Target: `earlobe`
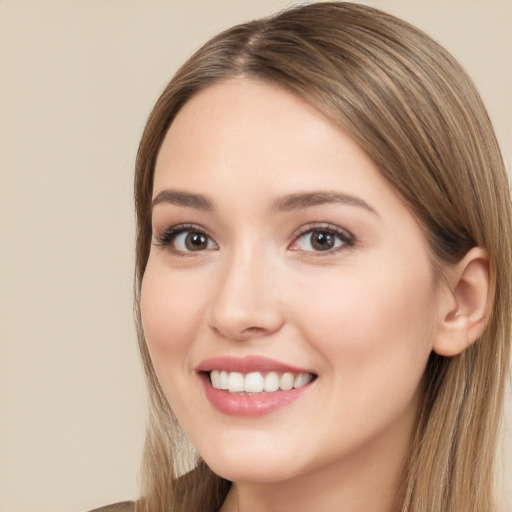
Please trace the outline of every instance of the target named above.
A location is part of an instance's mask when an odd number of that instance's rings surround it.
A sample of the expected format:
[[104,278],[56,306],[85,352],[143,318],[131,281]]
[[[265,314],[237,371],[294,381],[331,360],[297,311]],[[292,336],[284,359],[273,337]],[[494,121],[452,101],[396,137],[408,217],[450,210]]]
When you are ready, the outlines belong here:
[[486,251],[478,246],[468,252],[462,260],[447,271],[447,288],[442,292],[452,296],[440,301],[440,322],[438,330],[433,346],[434,351],[440,355],[450,357],[461,353],[481,335],[486,325],[489,308],[490,294],[490,284],[489,259]]

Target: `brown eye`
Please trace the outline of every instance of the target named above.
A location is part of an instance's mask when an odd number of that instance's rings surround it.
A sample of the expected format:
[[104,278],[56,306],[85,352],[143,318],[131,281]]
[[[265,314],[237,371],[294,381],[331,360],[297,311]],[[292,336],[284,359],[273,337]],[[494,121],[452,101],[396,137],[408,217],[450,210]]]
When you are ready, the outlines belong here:
[[159,246],[168,248],[172,252],[184,254],[194,252],[199,252],[209,250],[214,250],[219,249],[217,245],[205,232],[195,229],[191,226],[189,229],[183,226],[177,226],[169,229],[156,238]]
[[326,251],[334,248],[336,242],[336,238],[330,233],[324,231],[315,232],[311,233],[310,238],[310,243],[312,248],[317,251]]
[[355,241],[352,235],[342,228],[329,224],[327,227],[321,226],[311,228],[299,235],[289,249],[295,250],[299,250],[303,252],[315,253],[334,253],[347,247],[353,246]]
[[204,250],[208,248],[208,237],[201,233],[188,232],[183,234],[186,235],[183,242],[187,250],[192,251],[199,251]]

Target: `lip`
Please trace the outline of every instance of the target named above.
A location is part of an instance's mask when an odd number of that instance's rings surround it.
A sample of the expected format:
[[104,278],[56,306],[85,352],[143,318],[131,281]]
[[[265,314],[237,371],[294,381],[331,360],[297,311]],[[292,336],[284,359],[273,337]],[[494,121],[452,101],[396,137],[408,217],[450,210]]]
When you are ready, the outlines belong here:
[[195,369],[199,377],[207,398],[213,407],[223,414],[238,417],[259,417],[273,413],[291,404],[310,390],[314,380],[303,387],[291,389],[287,391],[279,390],[274,392],[251,394],[234,394],[227,391],[214,388],[211,384],[207,373],[213,370],[224,370],[230,372],[250,373],[255,371],[262,372],[268,372],[273,371],[283,373],[287,372],[296,373],[315,373],[305,369],[299,368],[264,357],[252,356],[238,358],[226,356],[214,358],[203,361]]
[[258,356],[234,357],[226,356],[208,359],[202,362],[194,369],[198,372],[208,372],[214,370],[224,370],[230,372],[234,372],[247,373],[256,371],[259,372],[269,372],[273,371],[283,373],[287,372],[296,373],[315,373],[308,369],[300,368],[283,363],[269,358]]

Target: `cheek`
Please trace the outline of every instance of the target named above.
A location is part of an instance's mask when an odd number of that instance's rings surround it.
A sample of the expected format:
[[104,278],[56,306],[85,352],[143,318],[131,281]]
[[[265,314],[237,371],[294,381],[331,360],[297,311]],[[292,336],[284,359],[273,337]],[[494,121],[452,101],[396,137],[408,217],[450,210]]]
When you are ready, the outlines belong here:
[[430,273],[426,271],[404,275],[399,266],[395,269],[390,267],[372,272],[369,264],[364,272],[343,276],[337,281],[318,282],[303,294],[309,298],[307,308],[303,308],[302,327],[306,337],[323,356],[333,370],[332,374],[336,380],[336,388],[356,390],[362,394],[366,391],[377,390],[379,386],[392,386],[398,388],[406,385],[415,388],[421,379],[431,350],[435,329],[435,295]]
[[178,418],[188,417],[189,403],[192,395],[197,395],[198,389],[191,391],[188,381],[192,370],[191,356],[193,352],[194,339],[203,315],[201,296],[197,291],[201,289],[199,285],[183,284],[178,276],[157,265],[152,265],[150,260],[146,269],[141,290],[141,318],[146,342],[156,376],[171,408]]
[[326,380],[325,410],[333,410],[332,417],[325,415],[325,430],[330,429],[329,424],[336,423],[344,434],[335,440],[361,436],[369,436],[392,425],[402,425],[405,429],[414,420],[421,395],[421,384],[430,352],[432,322],[427,298],[433,298],[423,290],[414,290],[406,284],[386,280],[379,281],[379,286],[362,287],[360,282],[346,282],[343,291],[338,290],[336,300],[325,300],[310,310],[310,325],[319,327],[310,329],[308,337],[327,365]]
[[143,328],[149,351],[156,369],[165,361],[172,364],[176,364],[180,361],[174,357],[185,352],[189,347],[190,341],[198,325],[199,319],[202,317],[200,299],[195,292],[196,286],[182,286],[170,273],[154,268],[149,262],[143,280],[141,292],[141,312]]

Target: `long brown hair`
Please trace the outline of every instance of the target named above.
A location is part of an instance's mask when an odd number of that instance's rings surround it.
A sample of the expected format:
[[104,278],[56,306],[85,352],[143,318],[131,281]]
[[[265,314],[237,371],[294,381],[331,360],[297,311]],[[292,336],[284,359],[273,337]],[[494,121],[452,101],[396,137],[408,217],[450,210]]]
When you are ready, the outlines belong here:
[[486,328],[480,339],[460,355],[449,359],[432,353],[426,369],[424,395],[397,497],[397,512],[493,511],[493,478],[494,458],[510,356],[511,304],[511,246],[512,234],[509,189],[504,165],[488,115],[471,80],[450,54],[417,28],[379,10],[351,3],[333,2],[296,7],[274,16],[234,27],[211,39],[177,71],[157,102],[144,130],[136,162],[135,195],[137,217],[136,306],[140,347],[150,392],[150,415],[143,465],[143,496],[137,506],[144,512],[215,511],[222,503],[231,484],[213,473],[200,459],[190,465],[179,428],[155,376],[140,323],[139,294],[150,247],[151,235],[150,209],[155,161],[163,139],[178,110],[196,93],[210,85],[234,76],[248,77],[284,88],[304,99],[349,133],[374,161],[385,178],[406,203],[425,230],[434,265],[457,262],[473,246],[483,246],[489,254],[493,308]]

